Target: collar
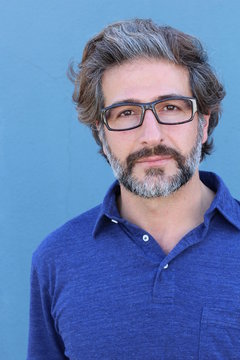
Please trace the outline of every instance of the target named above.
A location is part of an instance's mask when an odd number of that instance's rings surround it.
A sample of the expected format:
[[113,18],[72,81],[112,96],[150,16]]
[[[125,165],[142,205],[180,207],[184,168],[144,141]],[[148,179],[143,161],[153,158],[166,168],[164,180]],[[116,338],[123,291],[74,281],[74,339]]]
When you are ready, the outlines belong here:
[[[199,171],[200,178],[203,183],[216,193],[215,197],[211,205],[205,214],[204,218],[204,222],[206,226],[208,226],[214,213],[218,211],[225,219],[239,230],[240,230],[240,203],[232,197],[228,189],[220,177],[214,173],[203,171]],[[103,229],[106,222],[108,223],[111,221],[117,223],[122,223],[126,222],[120,215],[117,206],[116,199],[120,192],[120,187],[118,181],[115,181],[111,186],[106,194],[100,209],[94,228],[93,233],[93,237],[96,237],[99,232]]]
[[107,222],[111,221],[116,223],[120,222],[124,221],[123,220],[120,216],[117,206],[117,200],[116,202],[117,197],[120,193],[120,187],[118,181],[115,181],[110,187],[105,196],[98,215],[96,221],[93,231],[93,235],[94,239],[96,237],[98,232],[100,232],[103,227],[105,222]]
[[200,178],[203,183],[216,193],[215,197],[211,205],[205,214],[205,221],[208,223],[215,211],[218,211],[225,219],[239,230],[240,230],[240,202],[234,199],[231,195],[227,187],[219,176],[214,173],[210,172],[200,171]]

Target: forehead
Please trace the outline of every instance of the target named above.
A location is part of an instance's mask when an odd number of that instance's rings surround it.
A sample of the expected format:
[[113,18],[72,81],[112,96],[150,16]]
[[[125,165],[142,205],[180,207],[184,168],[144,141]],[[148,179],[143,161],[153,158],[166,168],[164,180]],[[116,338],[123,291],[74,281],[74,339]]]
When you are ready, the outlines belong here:
[[189,80],[189,74],[187,69],[179,65],[174,64],[164,60],[149,59],[138,59],[136,60],[128,61],[120,65],[113,66],[104,72],[102,80],[102,87],[104,98],[104,106],[108,106],[114,103],[128,100],[133,100],[137,102],[149,102],[154,100],[160,96],[172,94],[186,96],[192,96]]

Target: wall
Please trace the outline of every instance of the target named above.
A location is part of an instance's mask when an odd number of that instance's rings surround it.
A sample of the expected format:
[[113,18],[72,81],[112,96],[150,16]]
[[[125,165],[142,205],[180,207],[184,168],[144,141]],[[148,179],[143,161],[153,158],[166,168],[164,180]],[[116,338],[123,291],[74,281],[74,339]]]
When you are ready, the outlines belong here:
[[205,1],[188,0],[178,1],[145,0],[139,1],[82,0],[21,1],[2,0],[0,7],[0,184],[0,322],[0,340],[1,358],[7,360],[24,359],[26,355],[28,324],[29,286],[29,275],[32,252],[46,235],[65,221],[100,202],[113,177],[107,164],[97,153],[97,148],[88,130],[79,124],[71,99],[72,85],[65,76],[70,59],[80,60],[83,47],[88,38],[98,32],[108,23],[122,19],[137,17],[152,18],[157,22],[174,26],[199,37],[207,48],[211,60],[227,90],[227,96],[224,102],[224,113],[219,126],[215,133],[215,152],[201,167],[215,171],[222,176],[235,197],[240,198],[239,182],[240,170],[239,152],[240,130],[239,86],[240,80],[239,63],[240,49],[240,38],[239,25],[240,5],[238,1],[211,0]]

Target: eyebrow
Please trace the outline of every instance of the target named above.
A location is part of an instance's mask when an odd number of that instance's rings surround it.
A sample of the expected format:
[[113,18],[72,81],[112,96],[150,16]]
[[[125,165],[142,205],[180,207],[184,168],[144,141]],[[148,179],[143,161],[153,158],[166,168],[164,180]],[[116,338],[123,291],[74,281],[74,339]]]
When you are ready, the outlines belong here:
[[[119,100],[115,102],[110,105],[107,106],[109,106],[116,105],[120,103],[144,103],[138,99],[130,98],[127,99],[125,99]],[[178,94],[174,93],[170,93],[172,94],[167,94],[156,97],[153,101],[162,100],[173,97],[181,96],[185,96],[183,95]]]

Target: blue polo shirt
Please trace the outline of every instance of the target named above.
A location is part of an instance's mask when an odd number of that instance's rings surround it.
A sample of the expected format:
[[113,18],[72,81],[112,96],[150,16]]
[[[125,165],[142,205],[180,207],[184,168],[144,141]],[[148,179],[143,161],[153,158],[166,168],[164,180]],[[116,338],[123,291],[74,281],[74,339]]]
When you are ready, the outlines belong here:
[[102,204],[72,220],[48,236],[37,249],[33,256],[31,280],[31,301],[28,359],[37,360],[69,359],[74,360],[114,360],[128,360],[221,359],[225,360],[240,359],[240,203],[233,199],[221,179],[213,173],[201,172],[201,180],[217,194],[205,215],[203,223],[185,235],[170,253],[166,255],[151,235],[143,229],[121,218],[116,207],[116,197],[119,192],[119,185],[115,182],[108,192]]

